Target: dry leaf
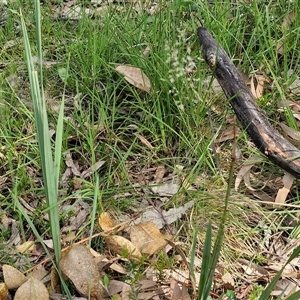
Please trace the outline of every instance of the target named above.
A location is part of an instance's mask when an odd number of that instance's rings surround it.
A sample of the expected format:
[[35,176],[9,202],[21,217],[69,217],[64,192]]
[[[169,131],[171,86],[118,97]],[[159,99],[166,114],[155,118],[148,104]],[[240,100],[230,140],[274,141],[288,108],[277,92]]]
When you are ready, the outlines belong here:
[[154,148],[150,142],[144,137],[141,135],[137,134],[137,136],[142,143],[143,144],[151,150],[155,149]]
[[156,186],[152,186],[151,188],[152,192],[161,196],[165,196],[169,197],[175,195],[178,191],[180,189],[180,185],[179,185],[175,183],[167,183],[162,185]]
[[101,167],[105,164],[105,161],[99,161],[94,164],[94,165],[90,167],[86,170],[82,172],[81,176],[83,177],[81,178],[86,178],[90,176]]
[[243,179],[244,181],[246,186],[249,190],[254,191],[255,191],[254,187],[253,189],[250,182],[250,173],[251,169],[255,164],[261,162],[263,159],[261,157],[255,156],[251,156],[243,165],[241,169],[239,171],[236,178],[235,183],[235,190],[237,191],[240,184]]
[[40,281],[34,278],[30,278],[23,284],[18,288],[15,295],[14,300],[46,300],[50,299],[48,291],[44,284]]
[[[141,223],[132,227],[130,231],[130,237],[132,242],[141,253],[146,254],[153,255],[166,245],[167,243],[164,236],[153,222],[144,222],[146,223]],[[173,237],[169,237],[170,240]]]
[[20,243],[21,239],[19,231],[18,224],[14,219],[11,219],[11,235],[9,239],[6,243],[6,244],[11,246],[16,245],[18,245]]
[[278,299],[284,299],[288,296],[293,294],[298,291],[299,291],[299,286],[298,288],[297,282],[289,278],[283,278],[279,280],[278,280],[271,294],[271,295],[276,297]]
[[166,170],[164,166],[165,165],[159,165],[156,170],[155,175],[155,183],[157,183],[157,184],[162,182],[162,180],[166,172]]
[[65,162],[67,166],[72,172],[75,176],[80,177],[81,177],[81,173],[76,165],[73,161],[70,151],[66,151],[63,155],[65,158]]
[[149,92],[151,88],[150,80],[149,79],[140,68],[129,66],[123,65],[119,65],[121,66],[116,67],[116,69],[119,73],[123,74],[126,81],[127,81],[134,86],[143,91]]
[[[110,280],[108,288],[110,296],[111,295],[118,296],[120,296],[116,294],[123,293],[125,291],[129,291],[131,290],[131,286],[127,283],[120,281],[114,280]],[[121,300],[125,299],[123,297],[119,299],[123,299]]]
[[150,51],[151,51],[149,47],[148,46],[144,49],[143,54],[145,57],[149,57],[150,53]]
[[134,221],[134,224],[138,224],[144,222],[151,221],[160,229],[164,227],[165,225],[169,225],[176,221],[176,220],[180,219],[185,212],[194,205],[194,201],[193,200],[188,202],[183,206],[176,208],[171,209],[167,211],[163,210],[159,212],[157,208],[151,207],[142,214],[139,218]]
[[287,135],[291,138],[297,141],[299,141],[300,139],[300,132],[292,128],[281,122],[279,124],[280,126]]
[[[264,82],[268,81],[267,80],[263,75],[255,75],[255,76],[251,78],[250,85],[251,90],[252,94],[253,95],[255,99],[259,99],[263,94],[264,88]],[[254,77],[256,81],[256,85],[255,87],[254,79]]]
[[8,289],[5,283],[0,283],[0,299],[3,300],[1,299],[5,300],[9,299],[8,296]]
[[162,214],[166,224],[170,225],[171,224],[182,217],[182,215],[186,213],[186,211],[194,206],[194,201],[192,200],[186,203],[182,206],[175,208],[170,209],[167,211],[162,211]]
[[140,252],[134,244],[130,241],[122,236],[113,235],[111,236],[104,237],[107,245],[109,249],[120,255],[128,254],[128,257],[134,260],[140,261],[138,260],[140,260],[142,256]]
[[[300,79],[299,77],[295,79],[289,87],[290,92],[296,96],[300,96]],[[297,102],[293,102],[293,106],[296,106],[298,109],[297,111],[299,111],[299,106],[300,107],[298,103]]]
[[34,278],[38,280],[43,281],[45,278],[49,273],[44,267],[40,265],[41,266],[37,266],[30,275],[30,278],[34,277]]
[[222,278],[224,285],[224,287],[227,291],[228,289],[230,290],[234,290],[234,280],[231,274],[227,272],[228,273],[225,273],[222,277]]
[[78,291],[78,292],[87,297],[91,297],[95,298],[99,300],[104,298],[104,290],[100,283],[101,279],[100,273],[93,257],[89,250],[85,246],[81,245],[74,245],[65,253],[64,253],[59,265],[63,274],[71,280]]
[[20,287],[21,285],[27,281],[27,279],[25,275],[15,268],[9,265],[4,264],[2,268],[3,272],[4,281],[8,289],[16,289]]
[[27,253],[33,250],[34,246],[34,242],[32,241],[26,241],[28,242],[24,242],[23,244],[17,246],[16,249],[19,253]]
[[172,278],[171,280],[170,287],[171,296],[171,300],[175,300],[182,299],[182,293],[177,281],[176,280]]
[[278,190],[277,197],[276,195],[275,203],[285,203],[286,198],[288,194],[289,193],[295,178],[291,174],[287,173],[285,173],[285,174],[282,181],[283,181],[284,187]]
[[109,213],[105,212],[102,212],[98,220],[100,226],[103,231],[108,231],[114,227],[115,227],[115,225],[114,221],[111,217]]
[[282,23],[282,29],[285,30],[289,30],[289,28],[292,22],[294,22],[296,14],[294,10],[291,11],[285,15],[285,16]]
[[229,126],[220,132],[218,136],[215,141],[217,142],[215,143],[220,143],[229,140],[231,140],[239,136],[241,132],[241,129],[235,125],[231,125]]

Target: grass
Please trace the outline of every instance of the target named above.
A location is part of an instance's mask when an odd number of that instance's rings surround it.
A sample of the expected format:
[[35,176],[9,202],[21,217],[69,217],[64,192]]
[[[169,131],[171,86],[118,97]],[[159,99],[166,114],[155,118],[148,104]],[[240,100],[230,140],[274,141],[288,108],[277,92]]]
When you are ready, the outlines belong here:
[[[189,219],[179,221],[172,229],[180,240],[191,245],[193,238],[193,229],[199,224],[196,257],[202,257],[204,234],[209,219],[212,223],[213,237],[221,220],[227,181],[229,176],[231,141],[214,146],[213,138],[230,122],[232,114],[223,95],[213,93],[211,85],[204,87],[203,82],[211,73],[200,55],[196,32],[201,20],[223,46],[240,70],[248,74],[263,74],[272,81],[272,88],[266,88],[264,94],[258,101],[275,127],[282,119],[290,127],[298,129],[299,124],[288,107],[281,115],[276,106],[281,99],[300,100],[289,93],[288,86],[299,71],[299,17],[296,13],[294,20],[284,27],[288,12],[299,9],[298,1],[252,1],[248,4],[224,0],[220,6],[203,1],[161,1],[158,9],[153,15],[146,9],[137,12],[131,4],[108,4],[107,9],[95,17],[83,13],[81,18],[63,20],[56,17],[50,4],[43,3],[41,31],[42,48],[36,44],[36,30],[34,10],[31,2],[22,3],[22,10],[28,33],[33,58],[43,51],[43,73],[39,70],[43,84],[50,129],[56,132],[46,149],[54,149],[56,134],[61,131],[61,149],[55,157],[63,159],[55,174],[58,183],[57,198],[61,208],[57,230],[69,226],[81,200],[91,207],[90,216],[75,230],[76,242],[93,235],[98,229],[94,221],[101,211],[110,211],[117,219],[135,212],[144,197],[152,201],[159,201],[159,196],[142,192],[154,181],[156,167],[164,165],[169,175],[179,166],[183,167],[179,177],[193,183],[197,190],[182,190],[183,200],[178,196],[168,200],[166,207],[180,206],[192,198],[196,202]],[[45,197],[46,187],[42,177],[41,152],[37,140],[34,111],[30,97],[29,79],[26,67],[20,20],[15,12],[19,11],[20,3],[10,3],[9,17],[6,27],[0,30],[0,63],[1,67],[0,96],[0,151],[2,162],[0,169],[0,214],[17,221],[22,242],[33,237],[41,243],[52,236],[45,213],[54,208]],[[226,225],[224,248],[221,252],[221,260],[229,271],[238,270],[237,259],[241,257],[251,260],[264,258],[264,249],[251,245],[251,240],[260,243],[267,223],[273,233],[280,232],[288,237],[294,228],[282,222],[288,215],[294,218],[299,209],[299,191],[296,185],[290,197],[294,208],[284,208],[270,211],[258,206],[242,193],[234,193],[230,200],[229,216]],[[129,84],[115,70],[115,66],[128,64],[141,68],[150,79],[152,87],[150,93],[141,92]],[[270,183],[264,191],[273,198],[280,184],[275,179],[284,173],[269,162],[255,166],[254,179],[262,186],[268,177]],[[78,171],[82,172],[100,161],[106,161],[102,167],[87,178],[65,174],[68,164],[66,153],[70,154],[71,159]],[[236,170],[249,155],[257,152],[244,133],[237,140],[243,156],[236,166]],[[9,227],[2,223],[0,234],[0,240],[7,241],[11,233]],[[58,131],[59,109],[63,98],[65,107],[62,128]],[[106,250],[102,239],[88,241],[97,250]],[[29,262],[21,267],[24,271],[35,265]],[[139,135],[152,144],[152,149],[143,143]],[[284,54],[278,54],[278,48],[284,44]],[[254,212],[265,220],[265,224],[256,218]],[[142,55],[149,46],[150,56]],[[4,253],[0,258],[2,264],[7,257]],[[17,258],[11,258],[11,264],[17,264]],[[211,149],[217,147],[219,158]],[[24,202],[33,210],[24,209]],[[184,253],[189,256],[188,247]],[[89,4],[81,2],[83,7]]]

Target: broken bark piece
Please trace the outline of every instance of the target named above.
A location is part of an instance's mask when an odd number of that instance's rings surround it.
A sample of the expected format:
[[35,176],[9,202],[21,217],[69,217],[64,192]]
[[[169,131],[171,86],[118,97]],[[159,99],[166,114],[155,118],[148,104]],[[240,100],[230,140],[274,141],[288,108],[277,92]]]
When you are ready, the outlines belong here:
[[198,30],[198,36],[204,58],[221,86],[233,109],[236,115],[243,127],[261,152],[265,155],[274,163],[297,178],[300,178],[300,150],[288,141],[276,130],[272,126],[269,122],[262,109],[257,104],[249,88],[247,87],[237,69],[219,43],[214,39],[206,28],[200,27]]

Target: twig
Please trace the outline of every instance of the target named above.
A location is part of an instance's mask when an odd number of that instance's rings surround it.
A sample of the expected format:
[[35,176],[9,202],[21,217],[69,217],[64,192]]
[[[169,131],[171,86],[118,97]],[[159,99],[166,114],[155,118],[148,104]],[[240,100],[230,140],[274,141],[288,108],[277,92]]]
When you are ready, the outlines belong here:
[[292,144],[288,141],[276,130],[271,125],[261,108],[256,104],[255,100],[238,71],[223,49],[211,35],[206,28],[200,27],[198,30],[198,36],[200,44],[202,47],[202,53],[206,62],[214,73],[214,75],[218,81],[243,127],[261,152],[265,155],[274,163],[297,178],[300,178],[300,151]]

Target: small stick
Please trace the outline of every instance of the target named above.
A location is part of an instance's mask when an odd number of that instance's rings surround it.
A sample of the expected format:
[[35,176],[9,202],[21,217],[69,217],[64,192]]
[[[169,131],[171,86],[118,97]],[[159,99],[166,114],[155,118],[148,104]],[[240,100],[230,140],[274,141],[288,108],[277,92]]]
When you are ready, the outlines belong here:
[[259,150],[265,155],[275,164],[284,170],[288,172],[297,178],[300,178],[300,150],[283,137],[279,132],[272,127],[263,111],[257,104],[249,88],[247,87],[238,71],[223,49],[211,35],[206,28],[200,27],[198,30],[198,36],[200,44],[202,47],[202,53],[206,62],[214,73],[214,75],[218,81],[230,103],[238,119]]

